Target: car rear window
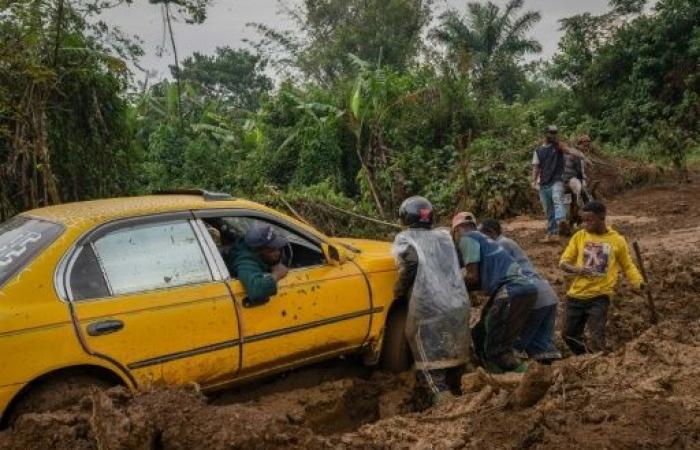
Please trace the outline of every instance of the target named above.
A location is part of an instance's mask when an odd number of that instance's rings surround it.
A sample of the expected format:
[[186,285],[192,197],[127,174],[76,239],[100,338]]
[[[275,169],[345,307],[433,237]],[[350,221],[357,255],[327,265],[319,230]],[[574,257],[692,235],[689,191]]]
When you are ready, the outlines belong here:
[[0,225],[0,286],[3,285],[32,260],[62,233],[63,229],[61,225],[46,221],[28,217],[16,216]]

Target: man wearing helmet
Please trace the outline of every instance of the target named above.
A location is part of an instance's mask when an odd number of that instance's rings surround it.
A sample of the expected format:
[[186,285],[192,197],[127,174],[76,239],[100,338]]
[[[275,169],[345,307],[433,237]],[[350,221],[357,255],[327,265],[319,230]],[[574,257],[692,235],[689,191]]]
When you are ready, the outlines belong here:
[[469,325],[469,301],[459,268],[458,258],[448,230],[443,228],[433,229],[433,207],[426,198],[415,196],[405,200],[398,211],[403,226],[408,227],[396,236],[392,250],[399,268],[399,276],[394,291],[395,299],[407,301],[406,336],[414,358],[418,385],[430,393],[433,405],[450,395],[446,377],[448,369],[463,367],[468,361],[470,340]]

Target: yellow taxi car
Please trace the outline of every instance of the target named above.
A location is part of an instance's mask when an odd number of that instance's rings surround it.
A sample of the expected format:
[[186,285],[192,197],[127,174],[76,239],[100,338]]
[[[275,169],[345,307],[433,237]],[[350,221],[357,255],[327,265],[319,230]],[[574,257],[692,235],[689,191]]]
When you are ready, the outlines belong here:
[[[388,370],[404,370],[410,362],[404,335],[405,305],[393,304],[392,290],[397,274],[389,243],[366,240],[329,238],[310,226],[256,203],[204,191],[182,191],[149,196],[98,200],[52,206],[28,211],[0,224],[0,413],[5,420],[27,410],[49,410],[61,406],[44,393],[68,386],[77,391],[91,385],[123,384],[132,389],[194,382],[206,389],[218,388],[350,352],[364,352],[367,361],[377,363],[381,354]],[[226,253],[231,251],[231,243],[257,222],[268,223],[290,241],[286,253],[289,275],[279,282],[277,294],[262,306],[246,307],[245,290],[226,265]],[[62,401],[71,401],[68,390]]]

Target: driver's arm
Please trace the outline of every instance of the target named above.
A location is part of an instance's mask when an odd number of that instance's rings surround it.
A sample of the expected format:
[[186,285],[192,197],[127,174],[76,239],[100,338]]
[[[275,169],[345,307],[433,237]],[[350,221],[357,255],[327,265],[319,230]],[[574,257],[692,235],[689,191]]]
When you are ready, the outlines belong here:
[[260,267],[260,265],[251,255],[244,252],[237,252],[234,258],[234,271],[237,277],[241,282],[246,292],[247,299],[250,304],[261,304],[277,293],[277,282],[274,276]]

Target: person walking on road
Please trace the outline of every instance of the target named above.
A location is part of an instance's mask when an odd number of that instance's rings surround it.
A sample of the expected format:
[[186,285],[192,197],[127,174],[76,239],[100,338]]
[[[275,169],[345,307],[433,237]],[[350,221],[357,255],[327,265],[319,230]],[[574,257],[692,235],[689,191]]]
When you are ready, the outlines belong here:
[[563,176],[564,172],[564,155],[569,154],[583,157],[582,153],[568,146],[559,140],[557,127],[550,124],[545,133],[545,144],[536,149],[533,154],[532,165],[532,186],[539,191],[539,195],[547,221],[547,227],[546,231],[548,236],[569,235],[569,226],[567,220],[567,206],[565,201]]
[[429,394],[432,404],[440,403],[451,395],[447,380],[448,370],[460,370],[468,363],[470,343],[469,321],[470,307],[467,291],[461,277],[457,255],[448,230],[444,228],[433,229],[433,207],[426,198],[415,196],[405,200],[399,208],[400,222],[407,228],[395,236],[392,252],[398,264],[399,274],[394,290],[394,297],[399,301],[407,299],[406,336],[414,358],[418,388]]
[[[582,208],[583,229],[574,234],[561,257],[560,264],[561,269],[576,276],[567,294],[565,327],[563,335],[564,341],[574,354],[592,352],[607,351],[605,329],[607,321],[607,313],[611,297],[614,293],[618,280],[619,269],[621,269],[635,291],[640,291],[643,287],[643,279],[638,269],[632,261],[626,240],[622,235],[606,225],[606,206],[598,201],[591,201]],[[590,334],[590,344],[586,345],[583,334],[586,326]]]
[[537,298],[529,315],[514,346],[516,352],[527,354],[529,358],[542,362],[550,362],[561,358],[561,354],[554,343],[554,334],[558,301],[558,297],[547,280],[540,276],[523,250],[515,241],[503,235],[500,222],[496,219],[488,218],[483,220],[480,226],[480,230],[500,245],[518,264],[525,274],[532,277],[537,288]]

